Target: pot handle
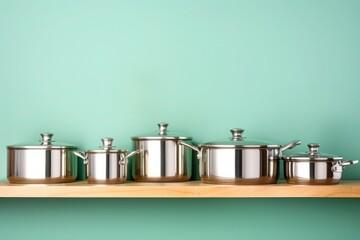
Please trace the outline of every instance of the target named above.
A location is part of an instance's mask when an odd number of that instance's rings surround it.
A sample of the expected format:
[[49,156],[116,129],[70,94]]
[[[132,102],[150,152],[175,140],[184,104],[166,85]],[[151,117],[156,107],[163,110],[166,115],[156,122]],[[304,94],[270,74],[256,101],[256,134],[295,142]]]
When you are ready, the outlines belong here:
[[83,159],[84,160],[83,163],[84,165],[88,164],[87,154],[85,152],[81,151],[73,151],[73,154]]
[[354,164],[356,164],[360,161],[356,160],[349,160],[351,161],[346,161],[341,163],[340,166],[342,166],[342,167]]
[[179,145],[182,145],[191,149],[199,153],[201,152],[199,148],[195,146],[192,145],[180,140],[179,142],[178,140]]
[[119,163],[121,165],[125,165],[127,162],[128,158],[129,158],[137,154],[144,152],[144,150],[142,149],[139,149],[135,150],[130,153],[120,160]]
[[280,154],[286,150],[294,148],[296,146],[301,144],[301,141],[299,140],[294,140],[286,144],[281,147],[280,148],[279,153],[280,151]]
[[339,162],[341,161],[334,163],[336,164],[332,166],[331,170],[336,173],[341,173],[344,168],[345,170],[345,166],[351,165],[353,164],[357,164],[358,162],[358,160],[349,160],[351,161]]

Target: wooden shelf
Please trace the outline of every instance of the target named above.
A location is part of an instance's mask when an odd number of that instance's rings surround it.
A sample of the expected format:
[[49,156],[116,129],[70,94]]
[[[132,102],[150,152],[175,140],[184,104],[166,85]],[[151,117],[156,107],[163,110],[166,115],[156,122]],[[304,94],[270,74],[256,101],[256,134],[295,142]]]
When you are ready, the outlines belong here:
[[0,198],[360,198],[360,180],[355,180],[347,181],[343,180],[339,185],[325,185],[321,186],[297,185],[292,185],[282,182],[270,185],[213,185],[200,183],[199,181],[194,181],[179,183],[150,183],[128,182],[124,184],[112,185],[90,185],[85,182],[78,182],[63,184],[40,185],[36,184],[11,184],[7,182],[0,182]]

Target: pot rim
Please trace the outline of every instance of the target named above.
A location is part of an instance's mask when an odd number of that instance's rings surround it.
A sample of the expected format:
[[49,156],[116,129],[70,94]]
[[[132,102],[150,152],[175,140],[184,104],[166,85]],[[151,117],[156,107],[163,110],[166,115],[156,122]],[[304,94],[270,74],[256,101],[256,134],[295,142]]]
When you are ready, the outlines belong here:
[[192,140],[192,138],[190,137],[182,137],[180,136],[176,137],[172,136],[174,137],[166,136],[150,136],[146,137],[133,137],[130,139],[135,140],[166,140],[164,141],[169,140]]
[[308,162],[312,163],[321,162],[342,162],[343,158],[342,157],[326,158],[312,158],[304,157],[302,158],[282,157],[282,160],[289,162]]
[[40,134],[42,139],[37,142],[38,143],[22,144],[18,144],[7,146],[7,149],[43,149],[47,150],[66,149],[77,149],[77,147],[73,145],[70,144],[53,141],[52,138],[54,134],[48,132],[44,132]]
[[21,150],[25,149],[32,150],[30,149],[36,150],[34,149],[39,150],[40,149],[47,150],[52,150],[67,149],[72,150],[78,148],[75,146],[62,146],[50,145],[46,145],[40,146],[42,145],[36,146],[28,146],[18,145],[20,146],[14,145],[10,145],[12,146],[7,146],[7,149],[10,150]]
[[164,122],[160,122],[162,123],[158,123],[159,130],[147,135],[148,136],[134,136],[130,139],[135,140],[192,140],[192,137],[188,136],[184,136],[184,134],[170,131],[167,130],[168,126],[168,124]]
[[119,153],[126,153],[129,151],[126,149],[99,149],[97,150],[86,150],[85,153],[90,154],[88,153],[95,154],[102,154]]
[[221,149],[277,149],[281,147],[280,145],[235,145],[237,144],[233,145],[229,144],[229,145],[205,144],[201,144],[200,146],[199,144],[199,148],[204,148]]

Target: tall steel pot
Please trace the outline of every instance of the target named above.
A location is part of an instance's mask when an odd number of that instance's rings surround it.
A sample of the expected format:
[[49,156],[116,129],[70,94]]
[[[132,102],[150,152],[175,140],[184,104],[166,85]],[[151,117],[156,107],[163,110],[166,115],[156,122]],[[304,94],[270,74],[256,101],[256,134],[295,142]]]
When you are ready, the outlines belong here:
[[180,140],[188,143],[193,138],[178,133],[172,132],[167,130],[168,124],[166,123],[158,123],[159,131],[149,135],[132,137],[134,149],[142,149],[143,152],[135,156],[135,159],[132,163],[132,175],[135,181],[152,182],[172,182],[187,181],[191,178],[192,158],[191,150],[178,143]]
[[75,146],[63,143],[52,141],[53,133],[41,133],[42,140],[38,141],[40,142],[29,144],[22,144],[7,146],[8,172],[8,178],[9,182],[14,183],[62,183],[75,181],[77,176],[77,159],[71,152],[77,148]]
[[288,149],[292,148],[301,143],[299,140],[295,140],[282,146],[270,143],[266,141],[246,139],[243,136],[244,129],[235,128],[237,129],[231,129],[232,137],[224,141],[205,143],[197,147],[182,141],[178,143],[198,152],[200,175],[202,183],[223,184],[272,184],[277,182],[279,175],[279,160],[283,152]]

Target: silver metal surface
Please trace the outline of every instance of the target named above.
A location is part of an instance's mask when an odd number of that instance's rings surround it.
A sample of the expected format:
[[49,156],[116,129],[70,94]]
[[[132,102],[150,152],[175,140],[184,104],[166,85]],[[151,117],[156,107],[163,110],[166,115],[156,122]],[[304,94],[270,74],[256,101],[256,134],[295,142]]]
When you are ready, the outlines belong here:
[[75,181],[77,176],[77,158],[72,155],[72,150],[66,149],[8,149],[8,178],[9,182],[14,183],[59,183]]
[[279,165],[277,156],[278,154],[278,149],[268,149],[264,148],[256,149],[228,149],[202,148],[200,155],[202,158],[200,161],[200,173],[201,181],[205,183],[226,184],[269,184],[276,183],[278,179],[279,169]]
[[41,140],[37,142],[31,143],[18,144],[14,145],[7,146],[8,149],[48,149],[46,150],[53,149],[76,149],[76,146],[71,145],[66,143],[57,142],[52,140],[53,134],[51,133],[41,133]]
[[115,153],[107,152],[109,153],[101,152],[89,153],[83,152],[85,153],[74,151],[74,154],[84,159],[84,163],[86,166],[86,178],[88,183],[101,184],[108,184],[125,183],[127,176],[127,163],[120,164],[125,157],[126,156],[124,152]]
[[159,130],[159,134],[161,135],[165,135],[167,134],[167,130],[168,124],[166,123],[160,123],[158,124]]
[[143,149],[143,152],[136,156],[132,164],[132,175],[135,181],[156,182],[168,182],[187,181],[191,178],[192,160],[192,151],[179,144],[177,140],[161,139],[133,139],[134,147],[136,149]]
[[102,138],[103,146],[101,150],[91,150],[83,152],[79,151],[72,152],[77,156],[83,159],[86,166],[86,178],[88,183],[99,184],[117,184],[126,182],[127,177],[127,170],[128,158],[132,157],[133,155],[141,153],[143,149],[136,150],[127,155],[127,150],[121,149],[117,150],[112,147],[113,138]]
[[128,159],[137,154],[139,154],[143,152],[143,149],[138,149],[136,150],[135,150],[130,153],[123,158],[121,160],[119,164],[126,165],[128,163]]
[[308,146],[310,151],[309,155],[310,153],[310,156],[318,156],[319,154],[319,149],[320,145],[315,143],[313,144],[308,144]]
[[334,161],[335,162],[329,161],[284,161],[284,172],[285,178],[289,184],[294,184],[317,185],[317,184],[322,185],[335,184],[339,183],[341,178],[342,172],[342,167],[338,170],[333,169],[333,166],[341,163]]
[[77,158],[72,155],[72,150],[76,149],[76,147],[71,145],[52,141],[53,133],[41,133],[42,138],[39,142],[32,144],[7,146],[7,153],[8,169],[7,174],[9,182],[14,183],[58,183],[75,181],[77,176]]
[[230,130],[232,134],[232,140],[236,140],[234,141],[240,140],[242,139],[242,135],[244,131],[243,129],[239,128],[235,128]]
[[305,161],[309,160],[320,161],[339,161],[343,160],[343,157],[334,155],[333,154],[323,153],[319,152],[319,150],[320,144],[316,143],[311,143],[307,145],[310,151],[306,152],[296,153],[288,156],[284,156],[283,158],[284,160],[299,161]]
[[347,166],[355,164],[359,163],[358,162],[358,160],[349,160],[351,161],[346,161],[344,162],[338,161],[334,164],[333,165],[331,169],[334,172],[338,173],[342,173],[342,172],[346,165]]
[[279,174],[279,159],[282,152],[298,145],[301,143],[298,139],[285,145],[281,148],[265,147],[259,147],[247,145],[246,146],[220,145],[220,147],[209,145],[201,145],[197,147],[179,140],[179,144],[198,152],[199,166],[201,181],[205,183],[224,184],[271,184],[277,182]]
[[360,161],[356,160],[348,160],[350,161],[341,162],[341,166],[344,167],[350,165],[356,164]]
[[41,133],[42,140],[41,143],[43,145],[51,145],[52,140],[51,142],[51,140],[53,136],[53,134],[51,133]]
[[338,157],[334,155],[321,153],[318,150],[320,146],[319,144],[308,144],[309,152],[303,153],[299,153],[281,158],[284,160],[284,172],[285,178],[288,183],[294,184],[317,185],[326,185],[335,184],[339,183],[342,175],[342,172],[345,167],[346,166],[358,163],[358,160],[354,160],[350,161],[342,162],[342,157]]
[[185,136],[184,134],[171,131],[168,130],[168,124],[163,122],[158,124],[159,130],[152,133],[148,134],[144,136],[140,136],[132,137],[132,140],[177,140],[191,140],[192,138],[188,136]]
[[218,141],[205,143],[201,145],[200,146],[200,147],[213,148],[256,148],[264,147],[269,148],[278,149],[282,146],[266,141],[257,139],[248,139],[245,137],[243,135],[244,130],[240,128],[235,128],[230,130],[230,131],[232,135],[230,138]]
[[103,149],[108,150],[108,149],[112,149],[113,145],[112,147],[113,138],[102,138],[101,140],[103,144]]

